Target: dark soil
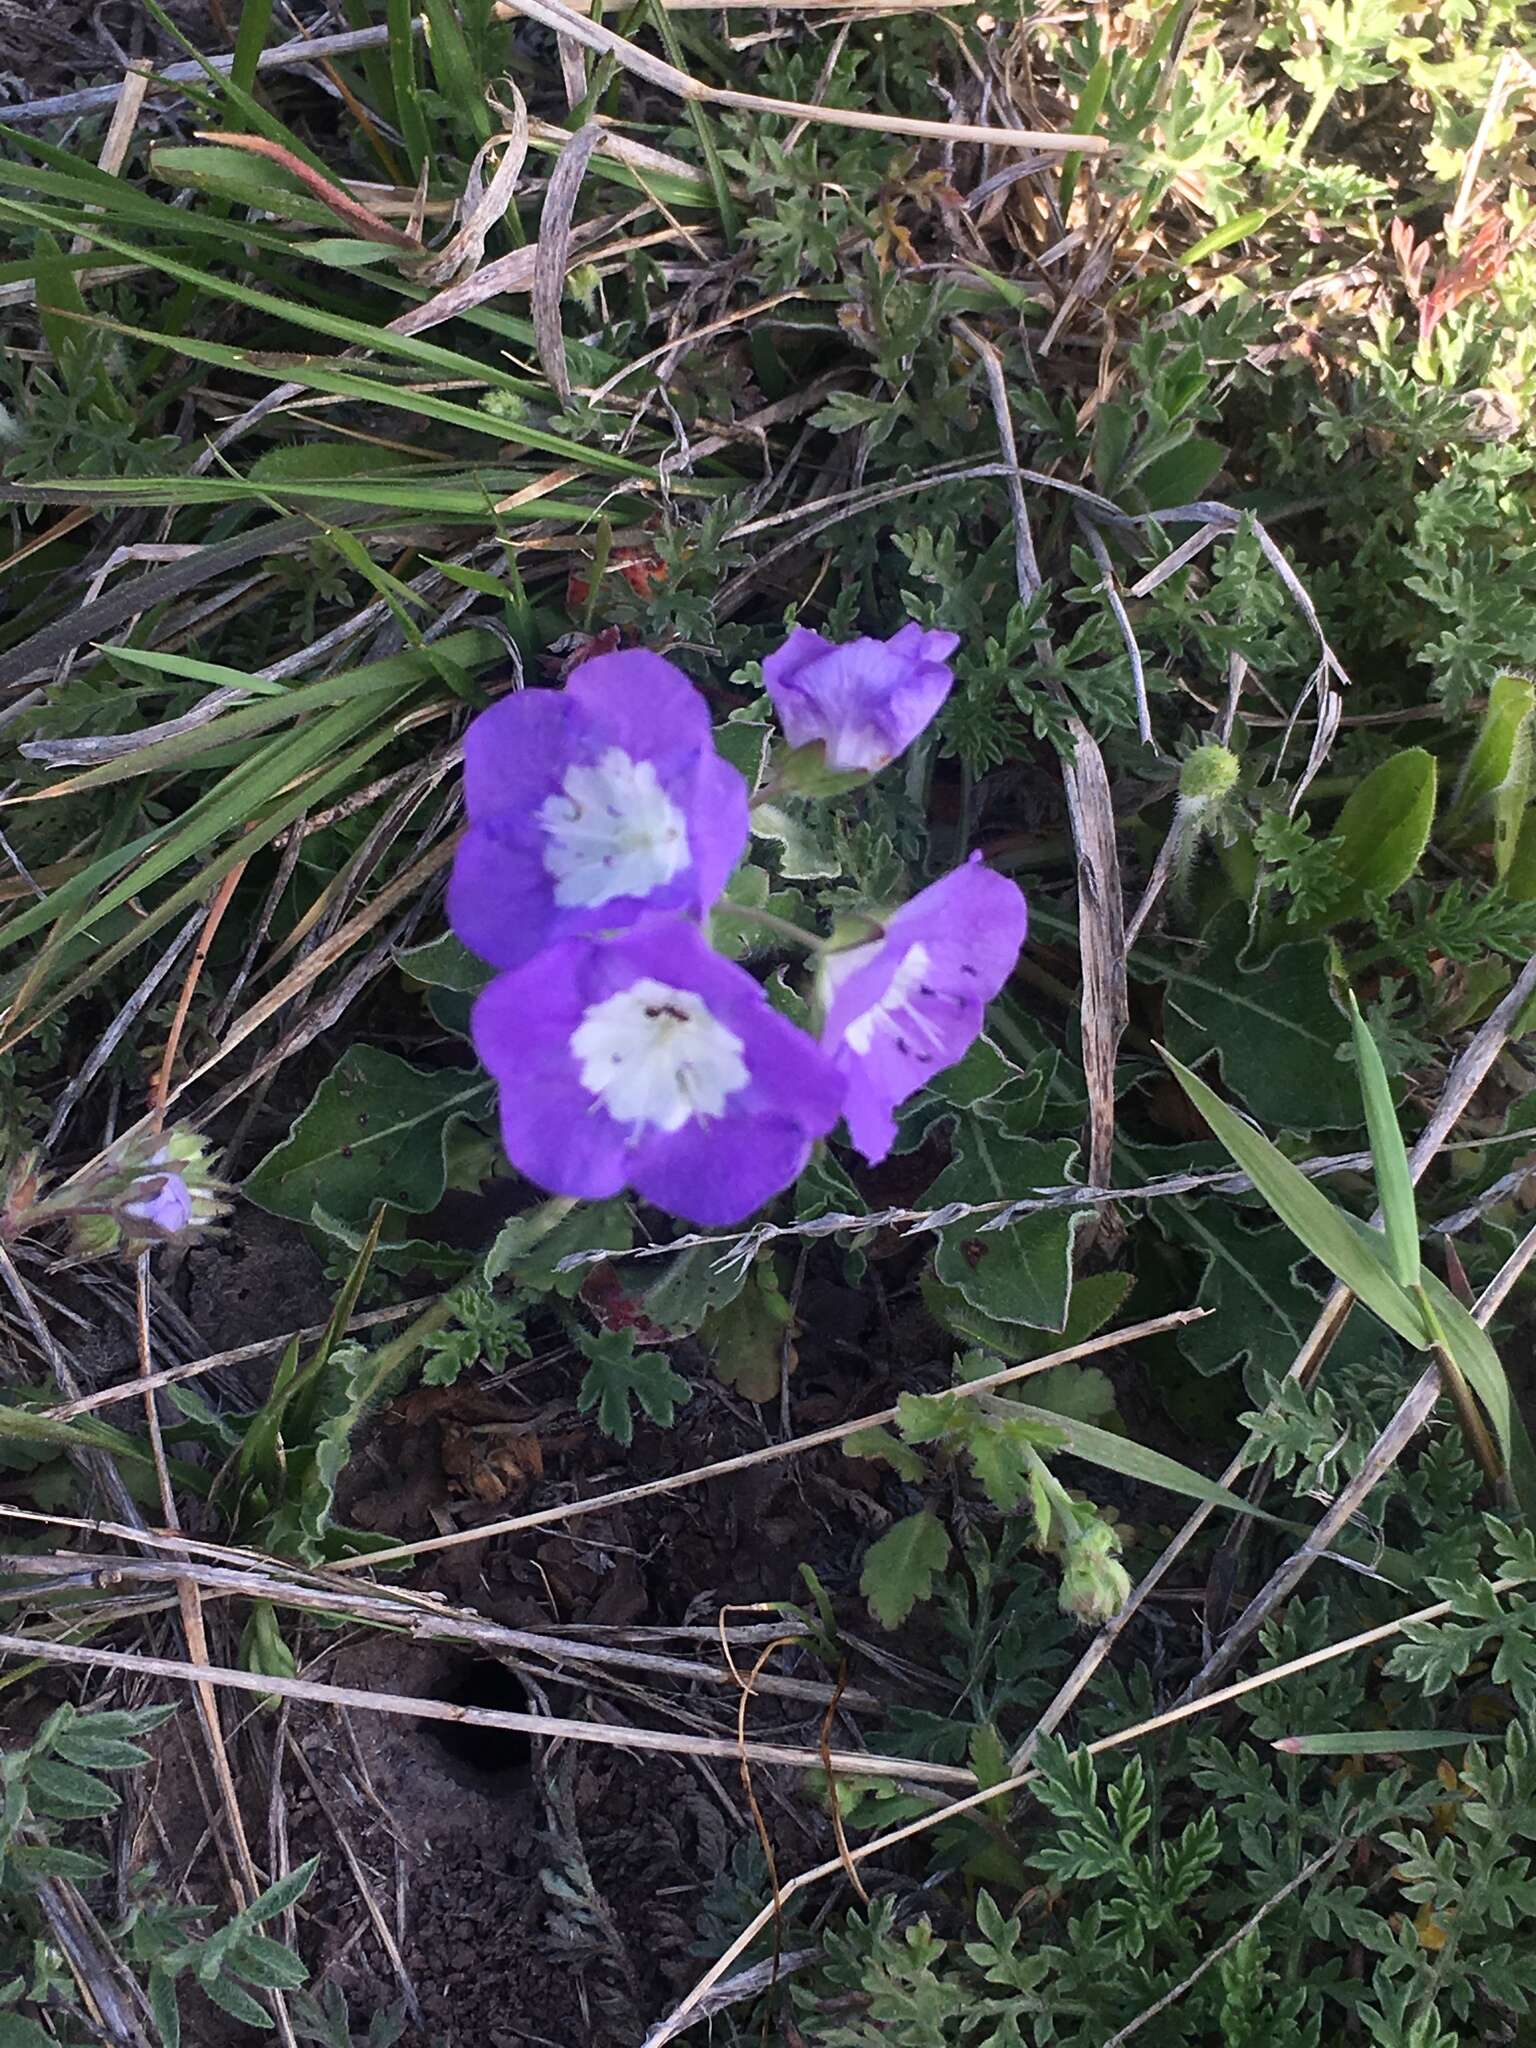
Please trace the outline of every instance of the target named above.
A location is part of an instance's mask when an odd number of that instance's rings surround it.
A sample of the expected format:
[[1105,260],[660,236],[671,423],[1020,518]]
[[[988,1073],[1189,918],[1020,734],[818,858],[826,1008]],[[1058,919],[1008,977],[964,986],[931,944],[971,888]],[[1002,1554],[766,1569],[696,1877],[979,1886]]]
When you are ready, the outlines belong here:
[[[510,2048],[531,2042],[633,2048],[701,1973],[700,1926],[732,1888],[732,1858],[755,1853],[757,1835],[735,1764],[540,1742],[390,1714],[292,1707],[275,1798],[276,1714],[225,1711],[253,1852],[268,1871],[318,1855],[321,1867],[296,1916],[295,1935],[316,1987],[335,1983],[346,1994],[355,2030],[380,2009],[409,2014],[403,2048]],[[468,1541],[424,1559],[404,1583],[508,1627],[576,1630],[721,1668],[715,1620],[722,1608],[806,1598],[798,1566],[809,1561],[856,1626],[868,1623],[854,1590],[859,1558],[900,1506],[890,1475],[827,1450],[527,1533]],[[573,1408],[583,1362],[554,1341],[532,1362],[476,1371],[448,1389],[410,1385],[359,1436],[338,1503],[342,1520],[400,1539],[431,1536],[708,1464],[781,1436],[779,1404],[759,1409],[719,1386],[702,1356],[671,1355],[697,1389],[669,1432],[643,1424],[622,1451]],[[533,1700],[518,1675],[465,1649],[303,1624],[289,1631],[305,1677],[411,1700],[428,1698],[731,1736],[736,1690],[588,1667],[530,1671]],[[186,1261],[175,1289],[209,1351],[321,1319],[328,1300],[316,1259],[299,1232],[242,1209],[225,1239]],[[880,1366],[898,1332],[873,1329],[873,1300],[821,1279],[800,1302],[805,1359],[791,1381],[792,1433],[846,1418],[892,1398]],[[188,1715],[165,1730],[152,1802],[170,1875],[207,1902],[226,1897],[226,1881],[186,1742],[205,1761]],[[754,1785],[783,1872],[828,1854],[831,1839],[812,1791],[778,1773]],[[821,1733],[818,1707],[762,1696],[750,1707],[750,1733],[815,1749]],[[188,2014],[188,2038],[203,2048],[233,2048],[255,2037],[206,2006]],[[770,1671],[825,1682],[828,1674],[804,1653],[778,1651]],[[286,1858],[275,1849],[274,1814],[286,1829]],[[910,1354],[899,1368],[907,1384],[922,1365]],[[213,1653],[234,1662],[233,1633]],[[271,1362],[241,1368],[260,1381]]]
[[[141,0],[0,0],[0,105],[57,95],[119,79],[131,60],[174,61],[186,55],[160,27]],[[238,20],[237,0],[224,10],[207,0],[166,0],[165,11],[203,51],[214,52],[230,48],[229,23]]]

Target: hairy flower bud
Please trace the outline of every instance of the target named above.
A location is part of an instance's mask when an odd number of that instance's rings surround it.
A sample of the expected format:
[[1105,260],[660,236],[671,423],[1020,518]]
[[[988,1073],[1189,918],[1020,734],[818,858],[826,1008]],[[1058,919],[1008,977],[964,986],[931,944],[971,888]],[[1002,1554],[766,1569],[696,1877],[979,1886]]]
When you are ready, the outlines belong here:
[[1240,763],[1237,756],[1224,746],[1211,742],[1196,747],[1183,762],[1179,779],[1179,796],[1181,800],[1202,803],[1218,803],[1232,791],[1239,777]]
[[1064,1551],[1064,1571],[1058,1599],[1061,1610],[1096,1625],[1107,1621],[1120,1611],[1130,1593],[1130,1578],[1118,1560],[1120,1537],[1109,1523],[1097,1517],[1085,1525]]

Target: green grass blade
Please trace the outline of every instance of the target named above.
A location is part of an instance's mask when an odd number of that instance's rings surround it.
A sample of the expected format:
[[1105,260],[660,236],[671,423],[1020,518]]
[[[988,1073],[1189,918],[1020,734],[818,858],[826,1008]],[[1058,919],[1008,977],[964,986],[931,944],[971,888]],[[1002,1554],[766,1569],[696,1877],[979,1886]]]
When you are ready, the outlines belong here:
[[1429,1347],[1418,1308],[1397,1281],[1384,1255],[1370,1242],[1362,1242],[1350,1220],[1266,1138],[1169,1053],[1158,1049],[1211,1129],[1280,1218],[1307,1249],[1390,1328],[1420,1350]]
[[1414,1185],[1386,1071],[1377,1044],[1351,991],[1349,1005],[1377,1191],[1390,1263],[1398,1285],[1408,1292],[1419,1286],[1421,1265],[1419,1236]]

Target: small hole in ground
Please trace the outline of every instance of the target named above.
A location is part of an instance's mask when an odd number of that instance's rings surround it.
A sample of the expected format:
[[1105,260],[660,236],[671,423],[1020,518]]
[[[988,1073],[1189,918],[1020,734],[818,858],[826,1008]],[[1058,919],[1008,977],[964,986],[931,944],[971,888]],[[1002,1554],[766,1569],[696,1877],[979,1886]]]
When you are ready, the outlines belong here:
[[[504,1778],[527,1771],[532,1755],[530,1735],[522,1731],[433,1719],[421,1724],[450,1759],[488,1777]],[[528,1713],[530,1705],[524,1686],[514,1673],[496,1659],[465,1659],[452,1666],[430,1697],[453,1706],[521,1713]]]

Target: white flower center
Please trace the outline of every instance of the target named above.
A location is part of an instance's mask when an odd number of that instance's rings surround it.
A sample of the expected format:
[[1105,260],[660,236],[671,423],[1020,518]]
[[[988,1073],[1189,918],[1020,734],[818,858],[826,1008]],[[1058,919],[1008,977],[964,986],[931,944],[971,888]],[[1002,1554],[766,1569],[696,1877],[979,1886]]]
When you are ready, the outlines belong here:
[[880,999],[852,1020],[844,1032],[845,1041],[859,1058],[868,1056],[878,1034],[903,1040],[910,1034],[934,1050],[942,1050],[942,1038],[931,1022],[920,1014],[912,999],[923,986],[930,964],[930,954],[921,943],[913,943],[903,955]]
[[720,1116],[729,1097],[747,1085],[750,1078],[740,1037],[715,1018],[697,995],[647,977],[589,1007],[571,1038],[571,1051],[580,1063],[580,1082],[615,1120],[635,1126],[636,1137],[647,1125],[671,1134],[690,1121]]
[[621,896],[644,896],[673,878],[691,860],[685,818],[659,783],[653,764],[611,747],[592,765],[575,765],[566,772],[560,793],[547,797],[536,817],[545,835],[544,868],[555,880],[555,903],[561,907],[597,907]]

